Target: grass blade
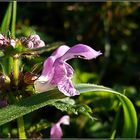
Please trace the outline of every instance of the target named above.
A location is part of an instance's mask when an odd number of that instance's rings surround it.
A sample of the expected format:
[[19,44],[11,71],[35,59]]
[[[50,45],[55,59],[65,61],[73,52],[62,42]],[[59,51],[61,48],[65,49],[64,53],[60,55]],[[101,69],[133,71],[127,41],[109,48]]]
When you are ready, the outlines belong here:
[[9,3],[8,7],[2,22],[1,27],[1,32],[3,33],[7,33],[8,32],[10,23],[12,10],[12,3]]
[[17,3],[18,2],[14,1],[12,2],[13,6],[12,18],[11,31],[11,35],[14,39],[15,37],[15,33],[16,19],[16,15]]

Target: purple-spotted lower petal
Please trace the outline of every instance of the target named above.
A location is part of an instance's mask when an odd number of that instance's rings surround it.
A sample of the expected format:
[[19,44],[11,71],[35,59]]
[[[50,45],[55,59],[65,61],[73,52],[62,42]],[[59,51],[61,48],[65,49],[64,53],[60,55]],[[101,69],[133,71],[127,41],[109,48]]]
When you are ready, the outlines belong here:
[[53,138],[61,138],[63,135],[62,130],[59,123],[55,123],[57,124],[53,124],[50,132],[50,137]]
[[79,94],[74,87],[71,80],[71,77],[73,73],[73,70],[70,65],[62,61],[60,60],[62,59],[57,59],[54,64],[54,74],[52,80],[50,82],[51,85],[56,85],[58,87],[59,91],[61,91],[64,95],[68,96],[72,96],[79,95]]
[[66,61],[72,58],[78,58],[76,57],[80,58],[87,59],[89,60],[97,57],[98,56],[102,54],[100,51],[96,51],[90,47],[86,45],[82,44],[78,44],[74,46],[69,49],[61,58],[63,61]]
[[69,96],[74,96],[79,95],[79,94],[78,90],[77,92],[73,85],[71,80],[69,80],[71,79],[65,76],[63,80],[62,80],[58,83],[58,87],[59,91],[61,91],[64,95]]
[[66,70],[67,70],[67,75],[68,77],[72,77],[74,72],[74,70],[68,63],[64,62]]
[[57,59],[54,64],[54,74],[52,79],[50,83],[53,85],[58,85],[59,82],[62,81],[67,74],[67,73],[64,63],[58,59]]

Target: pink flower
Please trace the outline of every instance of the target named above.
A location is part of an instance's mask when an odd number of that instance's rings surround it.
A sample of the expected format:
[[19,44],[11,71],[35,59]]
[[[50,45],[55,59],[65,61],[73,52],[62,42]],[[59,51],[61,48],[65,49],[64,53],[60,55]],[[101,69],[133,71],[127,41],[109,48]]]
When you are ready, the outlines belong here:
[[68,115],[63,116],[57,123],[56,123],[52,125],[50,133],[50,137],[53,138],[61,138],[63,135],[63,133],[60,125],[62,124],[67,125],[69,125],[70,121],[70,119]]
[[45,59],[43,70],[41,76],[34,82],[35,90],[38,92],[44,92],[56,88],[54,87],[58,87],[59,91],[61,91],[64,95],[68,96],[72,96],[79,95],[79,92],[77,92],[73,85],[71,80],[73,75],[74,70],[73,69],[66,61],[73,58],[80,58],[89,60],[95,58],[100,55],[101,55],[100,51],[96,51],[90,47],[86,45],[82,44],[78,44],[70,48],[68,46],[64,45],[60,46],[46,61]]

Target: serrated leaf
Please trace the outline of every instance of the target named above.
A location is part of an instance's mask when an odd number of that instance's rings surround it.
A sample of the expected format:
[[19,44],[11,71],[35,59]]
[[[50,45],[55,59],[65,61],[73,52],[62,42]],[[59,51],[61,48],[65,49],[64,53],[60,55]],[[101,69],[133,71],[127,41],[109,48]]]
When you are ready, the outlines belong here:
[[56,101],[58,102],[54,102],[50,105],[57,107],[56,108],[62,111],[67,111],[71,112],[75,114],[78,114],[77,110],[75,109],[75,105],[72,105],[68,103],[60,101]]
[[90,115],[89,113],[93,113],[92,112],[91,108],[86,105],[80,104],[75,104],[75,101],[74,100],[69,98],[64,98],[66,99],[62,99],[56,102],[54,102],[50,105],[57,107],[56,108],[62,111],[72,112],[73,113],[77,115],[81,113],[82,113],[89,116],[89,117],[93,119]]
[[[89,94],[94,94],[94,92],[98,92],[101,93],[99,92],[109,93],[114,95],[118,98],[122,105],[124,113],[124,123],[123,128],[122,137],[132,138],[136,137],[137,129],[137,116],[136,111],[132,102],[124,95],[118,92],[111,89],[112,88],[107,88],[103,86],[96,85],[90,84],[80,84],[76,86],[76,87],[79,92],[87,95],[88,94],[89,97],[91,95]],[[89,92],[89,93],[85,93],[85,92]]]
[[0,125],[4,124],[13,120],[17,118],[25,115],[38,109],[43,107],[47,105],[52,105],[61,110],[62,111],[69,111],[76,114],[81,113],[85,113],[86,115],[91,112],[91,109],[86,105],[75,105],[75,103],[73,99],[66,98],[66,96],[65,96],[57,90],[50,90],[52,91],[48,91],[45,93],[41,93],[31,97],[29,97],[20,101],[16,104],[12,105],[9,105],[9,106],[2,109],[0,109]]
[[49,105],[53,103],[54,102],[58,101],[63,98],[65,98],[65,96],[57,90],[51,90],[53,91],[49,91],[45,93],[41,93],[33,96],[31,97],[29,97],[20,101],[16,104],[7,106],[7,107],[0,109],[0,125],[4,124],[13,120],[17,118],[27,114],[34,111],[47,105]]

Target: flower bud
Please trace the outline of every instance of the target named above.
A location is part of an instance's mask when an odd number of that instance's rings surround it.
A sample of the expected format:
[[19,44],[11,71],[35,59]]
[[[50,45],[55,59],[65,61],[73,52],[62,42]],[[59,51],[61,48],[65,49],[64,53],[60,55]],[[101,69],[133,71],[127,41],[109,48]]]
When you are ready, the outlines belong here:
[[0,47],[4,45],[8,45],[9,41],[6,37],[1,34],[0,35]]
[[14,47],[15,47],[16,43],[17,42],[13,39],[10,40],[10,45]]
[[33,35],[29,36],[29,39],[33,41],[34,42],[35,40],[35,42],[40,40],[40,37],[37,35]]
[[10,39],[1,34],[0,35],[0,47],[5,46],[5,47],[10,46],[15,47],[16,43],[17,42],[13,39]]
[[45,46],[45,44],[42,40],[38,40],[38,42],[37,40],[34,46],[36,47],[34,48],[39,48]]
[[24,82],[27,84],[33,84],[36,79],[38,78],[35,74],[27,72],[26,74],[25,72],[24,78]]
[[0,48],[3,44],[4,36],[1,34],[0,35]]
[[29,41],[27,45],[29,49],[30,48],[34,48],[34,45],[32,41]]
[[38,35],[30,35],[30,36],[26,38],[24,37],[21,38],[21,42],[25,45],[25,47],[33,49],[31,48],[39,48],[45,46],[44,40],[43,42]]

